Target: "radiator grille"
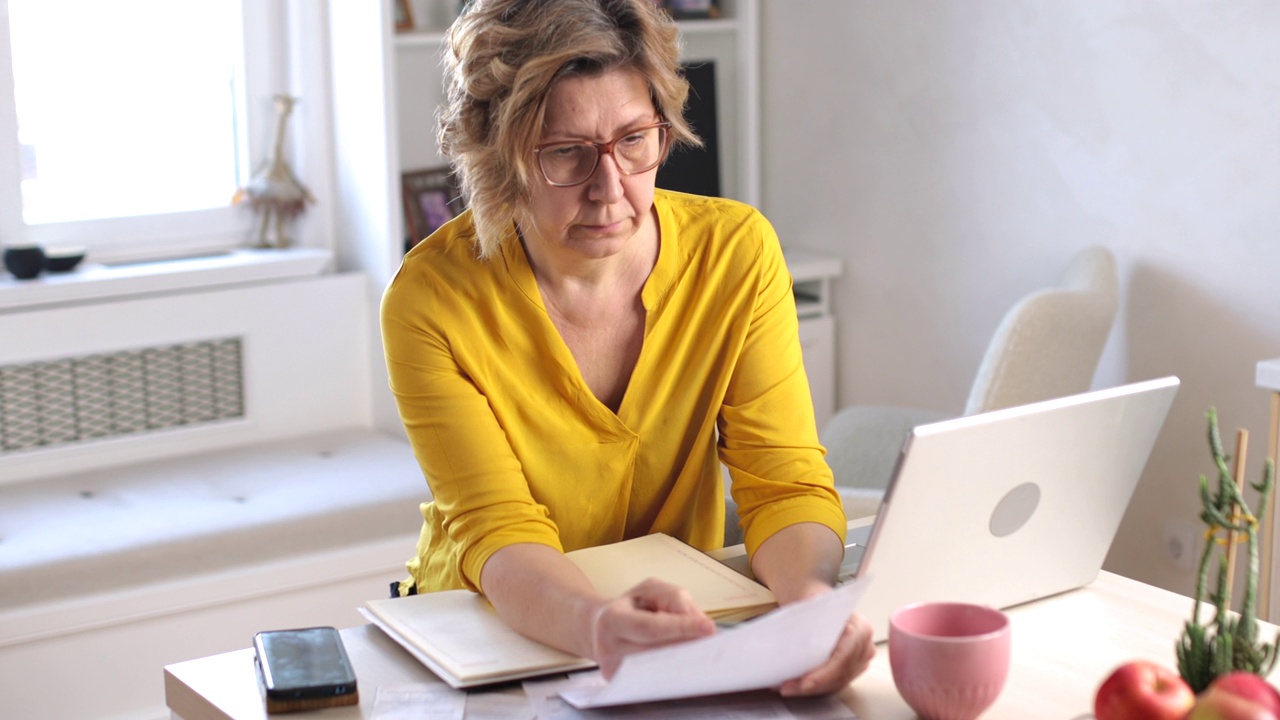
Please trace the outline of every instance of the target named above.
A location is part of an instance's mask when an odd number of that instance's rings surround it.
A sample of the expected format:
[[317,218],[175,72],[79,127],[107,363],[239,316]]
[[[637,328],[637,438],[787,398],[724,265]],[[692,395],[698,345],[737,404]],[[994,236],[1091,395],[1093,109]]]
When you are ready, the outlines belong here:
[[21,364],[0,366],[0,454],[16,451],[244,417],[241,338],[226,338],[213,340]]

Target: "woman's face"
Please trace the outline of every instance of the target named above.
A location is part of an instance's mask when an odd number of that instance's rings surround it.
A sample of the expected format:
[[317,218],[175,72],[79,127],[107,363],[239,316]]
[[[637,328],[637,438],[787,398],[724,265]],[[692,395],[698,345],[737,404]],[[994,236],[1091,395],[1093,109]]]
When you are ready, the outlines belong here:
[[[554,252],[568,251],[588,259],[608,257],[617,253],[640,231],[652,232],[654,221],[651,214],[657,169],[633,175],[622,175],[612,155],[602,154],[587,182],[566,188],[549,185],[536,167],[529,210],[533,227],[520,227],[527,241],[536,242]],[[569,76],[554,83],[548,96],[543,132],[538,144],[581,141],[607,143],[625,134],[629,130],[652,124],[660,119],[651,101],[647,82],[637,71],[619,69],[596,76]]]

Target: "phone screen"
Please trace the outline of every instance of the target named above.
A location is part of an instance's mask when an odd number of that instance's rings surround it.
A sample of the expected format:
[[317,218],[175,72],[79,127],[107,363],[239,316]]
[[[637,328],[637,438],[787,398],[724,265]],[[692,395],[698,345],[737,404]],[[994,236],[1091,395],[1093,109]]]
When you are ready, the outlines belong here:
[[296,699],[345,695],[355,691],[356,679],[337,630],[330,626],[298,629],[257,632],[254,639],[255,650],[267,696],[273,699]]

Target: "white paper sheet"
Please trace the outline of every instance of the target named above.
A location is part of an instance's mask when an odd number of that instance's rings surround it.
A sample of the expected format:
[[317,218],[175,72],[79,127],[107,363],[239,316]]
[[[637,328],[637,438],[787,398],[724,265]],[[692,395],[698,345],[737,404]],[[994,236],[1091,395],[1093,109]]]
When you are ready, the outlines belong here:
[[466,711],[465,716],[466,720],[536,720],[537,716],[523,690],[517,686],[490,690],[475,690],[467,691]]
[[859,720],[857,716],[834,696],[799,698],[782,698],[769,690],[699,698],[689,698],[648,704],[596,709],[577,709],[565,702],[557,693],[572,683],[572,679],[525,681],[524,688],[529,704],[537,714],[539,720]]
[[866,587],[866,578],[852,581],[827,594],[781,608],[746,623],[701,639],[626,656],[614,677],[607,683],[597,671],[572,677],[558,694],[576,708],[589,708],[718,694],[775,687],[820,665],[829,656]]
[[372,713],[372,720],[463,720],[467,698],[466,694],[443,685],[433,684],[386,686],[378,688]]

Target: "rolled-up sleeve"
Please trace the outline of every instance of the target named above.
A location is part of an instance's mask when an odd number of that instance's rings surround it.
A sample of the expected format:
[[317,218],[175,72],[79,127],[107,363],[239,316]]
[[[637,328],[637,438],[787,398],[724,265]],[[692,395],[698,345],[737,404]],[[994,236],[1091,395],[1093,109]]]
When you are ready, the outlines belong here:
[[[449,301],[421,285],[420,276],[402,272],[389,285],[381,305],[381,325],[389,383],[409,440],[431,490],[435,506],[426,510],[437,514],[450,551],[430,553],[420,547],[421,561],[435,566],[423,569],[423,574],[455,579],[444,583],[479,590],[480,571],[490,555],[501,547],[518,542],[537,542],[561,549],[558,532],[545,507],[535,500],[506,433],[487,398],[460,362],[467,357],[450,346],[449,336],[456,332],[474,339],[489,331],[479,319],[462,327],[440,328],[433,318],[433,305]],[[456,319],[461,315],[449,311],[443,315]]]
[[788,525],[811,521],[827,526],[843,540],[847,522],[818,438],[811,394],[803,363],[792,281],[773,228],[761,217],[755,226],[759,228],[759,254],[750,283],[743,283],[744,292],[754,292],[750,321],[726,391],[719,424],[721,458],[731,473],[732,493],[744,524],[746,548],[750,555],[769,537]]

